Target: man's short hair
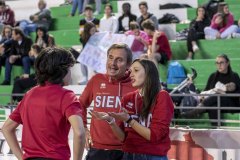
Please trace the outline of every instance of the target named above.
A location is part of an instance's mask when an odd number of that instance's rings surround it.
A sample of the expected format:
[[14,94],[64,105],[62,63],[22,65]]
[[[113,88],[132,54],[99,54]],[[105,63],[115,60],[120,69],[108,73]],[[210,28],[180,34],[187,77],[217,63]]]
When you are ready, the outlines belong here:
[[155,27],[154,22],[150,19],[146,19],[148,20],[143,21],[141,25],[143,27],[141,28],[152,30],[150,31],[155,31]]
[[0,6],[6,6],[5,1],[4,0],[0,0]]
[[139,9],[141,5],[145,6],[148,10],[148,5],[146,1],[143,1],[139,3]]
[[85,11],[89,10],[93,11],[93,7],[90,5],[86,5],[85,9],[83,10]]
[[25,37],[24,33],[20,27],[17,27],[13,28],[13,30],[14,31],[16,35],[20,35],[23,39]]
[[116,49],[124,49],[127,55],[127,64],[129,64],[129,66],[132,62],[132,52],[128,45],[123,43],[115,43],[117,44],[113,44],[112,47],[111,45],[107,52],[107,55],[109,55],[110,51]]

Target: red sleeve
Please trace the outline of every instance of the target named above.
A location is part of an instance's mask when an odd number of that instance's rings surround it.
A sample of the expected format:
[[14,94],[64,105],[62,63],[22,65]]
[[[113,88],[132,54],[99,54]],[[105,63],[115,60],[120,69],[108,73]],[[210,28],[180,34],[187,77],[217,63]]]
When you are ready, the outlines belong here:
[[67,91],[64,95],[62,99],[62,114],[66,116],[68,118],[72,115],[78,115],[82,117],[82,113],[79,101],[78,100],[74,93],[71,91]]
[[22,120],[21,114],[20,114],[23,102],[23,99],[20,103],[19,101],[17,108],[10,114],[9,118],[17,123],[22,124],[23,123]]
[[152,116],[152,120],[150,126],[151,133],[150,140],[151,142],[155,142],[165,138],[169,132],[169,128],[171,121],[173,117],[174,107],[172,100],[168,93],[165,91],[160,91],[156,100],[156,103],[153,109]]
[[90,105],[93,99],[93,80],[94,76],[87,84],[87,85],[84,90],[79,99],[81,105],[83,118],[84,127],[88,126],[87,125],[87,109]]
[[9,10],[8,14],[9,15],[7,20],[6,18],[6,21],[4,23],[5,25],[9,25],[14,26],[15,20],[15,16],[13,11],[11,10]]

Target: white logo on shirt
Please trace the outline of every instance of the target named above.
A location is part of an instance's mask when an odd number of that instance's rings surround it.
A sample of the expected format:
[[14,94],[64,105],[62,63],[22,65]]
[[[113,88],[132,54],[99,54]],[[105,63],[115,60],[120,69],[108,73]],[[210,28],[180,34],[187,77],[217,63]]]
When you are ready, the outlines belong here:
[[127,108],[131,108],[132,110],[133,104],[132,102],[128,102],[126,106]]
[[100,89],[105,89],[106,88],[106,84],[105,83],[101,83],[100,85]]

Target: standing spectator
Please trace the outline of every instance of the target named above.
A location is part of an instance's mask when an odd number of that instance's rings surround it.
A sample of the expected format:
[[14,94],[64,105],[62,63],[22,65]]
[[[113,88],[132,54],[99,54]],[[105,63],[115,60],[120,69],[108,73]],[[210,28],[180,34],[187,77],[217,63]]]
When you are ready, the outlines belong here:
[[2,30],[4,24],[5,25],[9,25],[13,27],[14,27],[15,23],[15,15],[13,9],[12,11],[10,7],[6,5],[4,0],[0,0],[0,26]]
[[[99,15],[101,12],[101,8],[102,0],[95,0],[95,5],[96,11],[95,9],[94,15]],[[84,0],[84,4],[83,5],[85,9],[85,6],[89,4],[90,2],[90,0]]]
[[3,83],[0,85],[10,85],[11,75],[12,65],[14,64],[19,65],[23,65],[24,73],[25,74],[29,75],[30,74],[30,70],[31,62],[29,57],[28,54],[31,48],[32,42],[32,40],[24,35],[24,34],[20,28],[14,28],[12,34],[13,41],[11,47],[10,56],[6,59],[5,66],[5,79]]
[[204,33],[204,29],[205,27],[210,25],[210,20],[206,14],[206,11],[204,7],[198,7],[197,10],[196,14],[197,16],[190,24],[189,30],[188,33],[187,41],[188,55],[187,59],[190,60],[193,58],[193,53],[199,50],[199,48],[197,42],[200,39],[204,39],[205,37]]
[[46,8],[47,6],[47,4],[45,0],[39,0],[38,5],[38,7],[40,11],[30,16],[30,21],[31,19],[32,23],[30,23],[26,20],[21,21],[19,25],[20,27],[23,31],[25,35],[29,35],[31,31],[32,32],[35,32],[37,27],[41,26],[46,28],[48,30],[50,26],[52,19],[50,10]]
[[73,0],[72,3],[72,7],[71,14],[69,15],[74,16],[75,16],[75,13],[78,7],[78,14],[81,15],[83,11],[83,0]]
[[210,26],[205,28],[204,30],[206,39],[224,39],[232,36],[231,35],[231,34],[236,32],[237,31],[237,27],[238,26],[234,25],[234,18],[232,14],[229,10],[228,4],[224,2],[223,2],[219,4],[218,13],[216,13],[213,17],[211,21],[211,25]]
[[[54,48],[48,48],[43,50],[36,60],[35,67],[37,80],[39,85],[30,90],[24,97],[17,107],[4,124],[2,130],[7,142],[17,159],[59,159],[66,160],[70,159],[70,148],[68,142],[68,136],[71,126],[73,130],[73,160],[81,160],[83,154],[85,142],[85,137],[80,106],[78,99],[73,92],[63,88],[63,84],[69,83],[71,75],[70,71],[70,67],[74,65],[75,61],[71,53],[64,49]],[[16,128],[21,124],[23,125],[22,136],[22,150],[20,147],[16,137]]]
[[143,31],[141,31],[139,26],[137,22],[134,21],[130,23],[130,31],[125,32],[126,35],[134,35],[135,37],[135,38],[132,45],[131,49],[133,53],[133,60],[137,59],[138,58],[144,53],[145,49],[147,49],[148,45],[148,37],[147,33],[146,33]]
[[[81,32],[80,41],[82,43],[83,47],[84,48],[86,44],[92,35],[95,34],[96,30],[97,31],[95,24],[91,22],[86,22],[84,26],[84,29],[82,33]],[[82,75],[83,75],[82,80],[77,84],[81,85],[85,85],[87,83],[88,79],[88,67],[86,65],[82,64],[81,63],[81,67]]]
[[104,16],[100,21],[99,31],[102,32],[107,31],[113,33],[117,33],[118,31],[118,22],[117,18],[113,15],[112,11],[113,11],[112,5],[110,4],[106,4],[104,12],[105,12]]
[[38,28],[37,26],[36,32],[36,36],[35,43],[39,45],[42,48],[51,47],[55,46],[55,41],[53,36],[49,34],[48,33],[45,27],[39,26]]
[[136,15],[132,14],[131,11],[131,7],[130,3],[126,2],[127,3],[123,3],[122,8],[123,12],[122,17],[121,15],[118,19],[119,25],[119,31],[120,33],[128,31],[130,28],[130,24],[132,21],[136,21],[137,18]]
[[[167,153],[170,148],[171,143],[169,135],[169,129],[174,110],[174,106],[170,96],[166,91],[160,89],[159,78],[158,70],[152,61],[147,60],[143,59],[138,59],[133,62],[131,68],[131,72],[130,76],[132,80],[132,86],[137,88],[137,91],[132,92],[127,94],[123,97],[121,102],[122,110],[118,113],[110,112],[106,113],[93,111],[93,113],[96,117],[108,121],[103,123],[108,123],[113,132],[123,143],[123,147],[124,155],[122,160],[167,160]],[[122,121],[121,127],[115,123],[115,119]]]
[[159,28],[158,25],[158,21],[156,17],[157,16],[155,16],[152,14],[148,12],[148,7],[147,2],[143,1],[139,3],[139,7],[141,14],[141,16],[137,18],[137,21],[140,26],[141,30],[143,30],[142,24],[145,20],[150,19],[153,21],[155,29],[157,30]]
[[171,59],[172,55],[171,49],[167,38],[164,32],[159,31],[155,29],[154,23],[149,19],[142,23],[142,27],[143,27],[145,32],[148,34],[149,42],[149,51],[147,57],[151,60],[158,66],[158,63],[165,64]]
[[99,121],[96,118],[92,117],[90,127],[91,137],[87,127],[87,121],[86,117],[87,109],[94,100],[94,104],[93,111],[114,112],[118,112],[120,108],[121,97],[127,93],[134,90],[134,89],[131,85],[129,74],[127,71],[132,61],[132,54],[130,48],[125,44],[114,44],[108,49],[107,56],[107,61],[106,66],[107,74],[97,74],[91,78],[81,96],[80,97],[80,103],[83,109],[84,122],[86,130],[86,141],[87,145],[90,149],[87,155],[86,160],[122,160],[123,151],[121,151],[122,147],[122,143],[115,136],[107,123]]
[[99,27],[99,23],[100,23],[99,19],[95,18],[93,15],[93,9],[91,5],[87,5],[84,10],[84,16],[86,16],[82,19],[80,19],[79,26],[80,24],[79,34],[80,32],[80,35],[83,30],[84,26],[87,22],[91,22],[95,24],[97,28]]

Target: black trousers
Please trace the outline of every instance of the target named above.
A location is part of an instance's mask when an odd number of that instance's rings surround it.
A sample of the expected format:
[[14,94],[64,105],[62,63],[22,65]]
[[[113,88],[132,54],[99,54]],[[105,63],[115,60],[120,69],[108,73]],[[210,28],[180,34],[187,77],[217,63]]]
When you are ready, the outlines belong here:
[[[25,93],[27,89],[29,89],[37,84],[37,82],[35,78],[35,75],[30,75],[29,78],[23,78],[25,79],[17,78],[16,77],[13,87],[12,94]],[[18,101],[18,102],[22,100],[23,97],[21,96],[14,96],[12,97],[14,101]]]
[[198,32],[194,29],[193,28],[189,30],[187,40],[187,44],[188,52],[192,52],[193,54],[193,51],[192,46],[193,48],[192,44],[192,41],[196,41],[196,42],[200,39],[204,39],[204,33],[202,32]]
[[123,152],[120,150],[104,150],[100,149],[90,148],[86,157],[86,160],[122,160],[123,156]]

